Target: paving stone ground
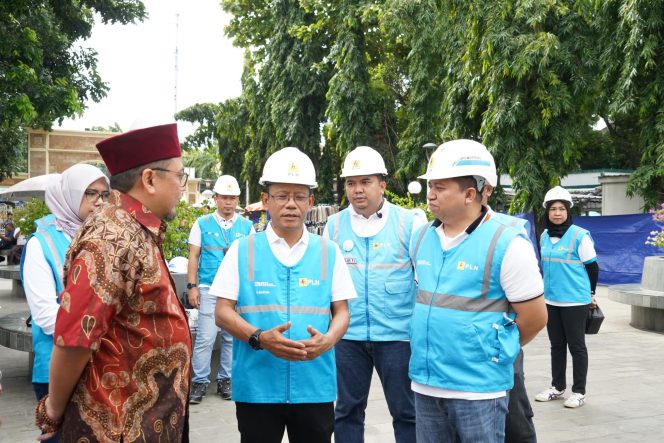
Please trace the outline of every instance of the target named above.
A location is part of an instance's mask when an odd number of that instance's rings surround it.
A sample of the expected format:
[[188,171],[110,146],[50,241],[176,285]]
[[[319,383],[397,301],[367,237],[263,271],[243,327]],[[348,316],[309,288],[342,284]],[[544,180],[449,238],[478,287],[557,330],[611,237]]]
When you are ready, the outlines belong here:
[[[664,335],[637,330],[629,326],[630,307],[607,300],[607,289],[601,286],[598,291],[599,301],[607,317],[598,336],[587,336],[590,362],[587,389],[587,402],[584,407],[574,410],[564,408],[561,400],[547,403],[533,402],[539,443],[568,442],[601,443],[624,442],[652,443],[664,441]],[[0,416],[4,422],[0,426],[0,443],[33,442],[37,434],[33,424],[34,399],[28,375],[28,354],[0,347],[0,368],[3,374],[4,393],[0,398]],[[239,442],[233,402],[225,401],[214,395],[215,386],[210,385],[208,395],[202,403],[191,407],[191,441],[195,443],[220,442]],[[531,400],[539,390],[548,387],[550,382],[549,345],[545,330],[525,348],[526,384]],[[365,439],[366,443],[386,443],[394,441],[390,417],[378,378],[374,375],[367,411]],[[0,316],[28,308],[24,300],[9,296],[10,281],[0,279]],[[571,364],[568,370],[568,379],[571,383]]]

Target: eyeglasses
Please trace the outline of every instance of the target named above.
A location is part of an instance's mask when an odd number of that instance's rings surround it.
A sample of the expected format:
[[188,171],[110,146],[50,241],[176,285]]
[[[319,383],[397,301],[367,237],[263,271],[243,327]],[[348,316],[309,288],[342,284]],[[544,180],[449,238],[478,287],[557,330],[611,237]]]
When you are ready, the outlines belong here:
[[185,186],[188,180],[188,173],[187,173],[183,171],[172,171],[167,169],[161,168],[150,168],[150,169],[158,171],[171,173],[177,175],[179,178],[180,182],[180,186],[183,187]]
[[280,193],[278,194],[267,194],[276,202],[283,205],[287,203],[292,198],[296,204],[301,205],[306,204],[309,200],[310,194],[299,193],[297,194]]
[[103,202],[107,202],[108,201],[110,196],[110,192],[106,191],[100,192],[91,189],[87,189],[84,193],[84,196],[89,203],[93,203],[97,202],[100,197]]

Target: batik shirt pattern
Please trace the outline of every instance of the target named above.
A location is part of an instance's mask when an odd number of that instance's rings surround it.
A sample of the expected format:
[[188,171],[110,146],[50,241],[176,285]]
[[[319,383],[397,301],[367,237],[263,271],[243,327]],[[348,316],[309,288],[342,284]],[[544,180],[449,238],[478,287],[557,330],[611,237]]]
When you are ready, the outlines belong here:
[[91,360],[85,368],[66,409],[61,436],[62,442],[186,442],[191,352],[191,337],[184,309],[178,299],[162,253],[162,246],[166,225],[138,201],[125,194],[114,191],[110,203],[88,218],[69,248],[64,269],[65,285],[57,318],[54,336],[56,345],[67,347],[82,347],[92,350]]

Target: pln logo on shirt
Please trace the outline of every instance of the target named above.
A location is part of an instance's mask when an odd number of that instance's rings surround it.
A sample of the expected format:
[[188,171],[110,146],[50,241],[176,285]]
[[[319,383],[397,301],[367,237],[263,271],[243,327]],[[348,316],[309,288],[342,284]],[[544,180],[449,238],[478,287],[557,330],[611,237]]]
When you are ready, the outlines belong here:
[[316,279],[309,279],[305,277],[298,279],[298,283],[300,287],[315,286],[319,286],[320,284],[320,280]]
[[460,271],[464,271],[466,270],[473,271],[477,271],[479,270],[479,266],[468,263],[464,261],[459,261],[456,269]]

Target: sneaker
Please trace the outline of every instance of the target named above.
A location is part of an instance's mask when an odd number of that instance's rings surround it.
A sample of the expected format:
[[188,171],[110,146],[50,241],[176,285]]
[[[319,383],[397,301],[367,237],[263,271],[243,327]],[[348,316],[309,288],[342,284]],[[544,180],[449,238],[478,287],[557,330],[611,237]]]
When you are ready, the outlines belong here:
[[564,402],[564,406],[568,408],[577,408],[583,406],[585,402],[585,396],[584,394],[576,393],[572,393],[572,395]]
[[536,395],[535,399],[536,401],[545,402],[562,398],[563,394],[564,394],[565,390],[559,391],[554,387],[550,387],[549,389],[543,391]]
[[231,379],[222,379],[217,382],[217,394],[221,396],[222,399],[226,400],[230,400],[232,395],[232,390]]
[[204,383],[192,383],[191,392],[190,391],[189,402],[191,404],[198,404],[202,402],[203,396],[205,398],[207,385]]

